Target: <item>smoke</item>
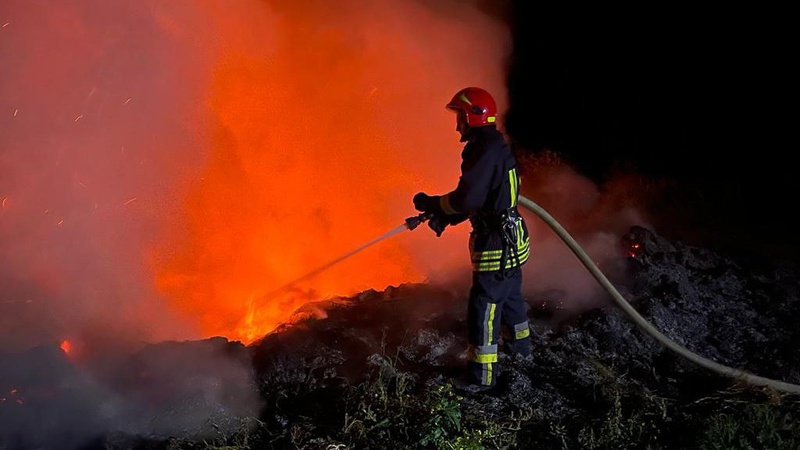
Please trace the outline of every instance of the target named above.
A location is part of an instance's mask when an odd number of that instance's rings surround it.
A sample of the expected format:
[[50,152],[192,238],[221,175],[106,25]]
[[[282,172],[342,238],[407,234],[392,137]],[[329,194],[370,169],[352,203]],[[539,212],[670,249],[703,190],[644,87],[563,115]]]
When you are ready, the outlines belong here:
[[28,1],[3,1],[1,16],[0,181],[0,277],[5,288],[0,296],[2,348],[17,349],[69,339],[94,342],[105,335],[133,343],[223,335],[244,340],[270,331],[306,301],[421,280],[441,266],[462,264],[448,255],[462,242],[447,238],[433,246],[420,232],[381,243],[313,279],[295,296],[259,303],[259,297],[397,226],[414,212],[409,198],[418,190],[445,191],[457,178],[459,147],[452,116],[442,108],[454,91],[469,84],[493,90],[504,108],[503,72],[509,49],[508,32],[501,23],[467,3],[379,2],[307,2],[255,1],[228,2]]
[[[117,354],[112,358],[76,364],[71,355],[51,346],[39,346],[20,353],[0,354],[0,447],[20,449],[34,448],[64,449],[108,447],[104,443],[111,442],[113,446],[137,447],[144,438],[210,440],[244,431],[253,426],[261,405],[252,371],[249,354],[241,344],[232,344],[221,338],[183,343],[169,342],[149,346],[132,355]],[[87,371],[80,366],[98,364]]]
[[142,260],[164,217],[176,209],[175,188],[198,158],[190,157],[191,137],[185,122],[191,114],[190,98],[197,95],[197,76],[190,76],[182,90],[180,68],[183,56],[172,57],[176,50],[138,2],[66,1],[11,1],[2,3],[0,98],[0,197],[0,279],[5,288],[0,295],[0,347],[15,349],[72,338],[113,335],[121,341],[175,338],[196,333],[188,320],[178,315],[154,290],[152,275]]
[[[658,193],[658,187],[650,185],[642,178],[632,173],[619,173],[601,186],[578,173],[554,154],[546,152],[539,156],[523,159],[522,194],[546,210],[575,240],[595,264],[618,289],[624,291],[627,250],[620,240],[633,224],[653,229],[646,207]],[[588,310],[609,304],[611,297],[566,244],[545,222],[525,208],[523,214],[531,234],[531,252],[529,260],[524,269],[524,293],[535,303],[548,303],[544,307],[551,310],[554,321],[568,320]]]

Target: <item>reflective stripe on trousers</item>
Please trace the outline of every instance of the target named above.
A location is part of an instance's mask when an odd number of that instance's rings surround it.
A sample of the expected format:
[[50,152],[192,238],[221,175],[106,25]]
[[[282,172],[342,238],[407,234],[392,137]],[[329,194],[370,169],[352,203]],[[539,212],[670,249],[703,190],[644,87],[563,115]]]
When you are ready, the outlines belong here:
[[531,334],[527,314],[527,304],[521,294],[522,274],[517,273],[500,280],[493,272],[473,272],[473,282],[470,292],[468,311],[468,333],[469,347],[467,357],[468,372],[472,382],[487,385],[493,385],[497,382],[498,344],[501,333],[501,323],[505,330],[504,342],[508,347],[509,351],[526,356],[531,354]]

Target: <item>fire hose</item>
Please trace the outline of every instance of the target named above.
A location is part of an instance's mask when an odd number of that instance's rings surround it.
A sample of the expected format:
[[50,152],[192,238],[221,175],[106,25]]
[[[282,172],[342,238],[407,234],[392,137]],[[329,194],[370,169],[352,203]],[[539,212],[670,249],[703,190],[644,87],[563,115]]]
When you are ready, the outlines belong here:
[[[752,385],[770,387],[776,390],[800,395],[800,385],[792,384],[755,375],[742,370],[723,365],[694,353],[688,349],[676,343],[659,331],[638,313],[599,269],[571,235],[544,209],[529,199],[520,195],[519,204],[530,210],[554,230],[600,284],[612,297],[618,306],[645,332],[650,335],[668,349],[686,359],[723,376],[741,380]],[[286,291],[300,282],[308,279],[362,250],[396,234],[406,229],[413,230],[431,218],[430,214],[424,213],[405,219],[404,223],[385,234],[347,253],[282,287],[260,298],[256,303],[260,303],[278,294]]]
[[524,196],[519,196],[519,204],[531,211],[551,227],[583,264],[605,290],[609,293],[620,308],[644,331],[653,337],[664,346],[690,361],[721,375],[744,381],[752,385],[768,387],[789,393],[800,394],[800,385],[785,382],[762,377],[737,369],[723,365],[701,356],[676,343],[659,331],[638,313],[598,268],[586,253],[563,227],[544,209]]

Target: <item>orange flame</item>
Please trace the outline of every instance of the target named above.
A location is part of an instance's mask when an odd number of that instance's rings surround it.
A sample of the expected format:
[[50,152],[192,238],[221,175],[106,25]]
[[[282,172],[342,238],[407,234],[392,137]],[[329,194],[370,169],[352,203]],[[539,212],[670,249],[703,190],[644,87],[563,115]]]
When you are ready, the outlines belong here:
[[[442,34],[460,33],[455,24],[434,20],[430,10],[411,1],[401,12],[394,6],[370,6],[366,13],[357,1],[335,13],[328,6],[317,8],[282,5],[279,17],[257,16],[237,17],[237,12],[211,1],[203,4],[213,13],[216,30],[204,30],[202,35],[224,36],[225,45],[215,57],[206,102],[210,125],[204,129],[208,154],[201,174],[186,182],[185,215],[171,240],[158,250],[155,260],[158,287],[181,309],[199,317],[202,334],[252,342],[285,322],[301,305],[328,297],[350,295],[368,289],[424,280],[425,274],[401,237],[383,241],[273,298],[265,299],[264,295],[403,223],[404,218],[415,214],[410,199],[420,189],[437,193],[453,187],[457,179],[460,147],[453,117],[443,107],[455,90],[478,81],[496,93],[501,104],[504,33],[484,33],[471,39],[440,40],[414,32],[418,24]],[[471,58],[460,63],[456,58],[466,53],[487,54],[486,74],[478,74]],[[190,32],[165,13],[158,18],[166,30],[179,36]],[[464,240],[459,242],[459,263],[467,264]],[[426,178],[442,182],[433,186]]]
[[72,349],[72,347],[71,343],[67,340],[63,340],[60,345],[60,349],[66,354],[69,355]]

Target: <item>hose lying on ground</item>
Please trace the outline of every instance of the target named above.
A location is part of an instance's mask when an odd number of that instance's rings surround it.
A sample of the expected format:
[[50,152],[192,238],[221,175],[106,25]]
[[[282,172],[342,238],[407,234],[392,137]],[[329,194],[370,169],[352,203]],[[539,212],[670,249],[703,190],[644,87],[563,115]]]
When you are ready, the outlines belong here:
[[572,237],[550,214],[537,204],[523,196],[519,196],[519,204],[530,210],[551,227],[568,246],[600,284],[605,288],[619,306],[633,319],[636,324],[666,347],[683,357],[701,366],[711,370],[721,375],[742,380],[750,384],[758,386],[766,386],[789,393],[800,394],[800,385],[770,379],[751,374],[747,372],[720,364],[696,354],[671,340],[659,331],[638,313],[625,299],[599,269]]

